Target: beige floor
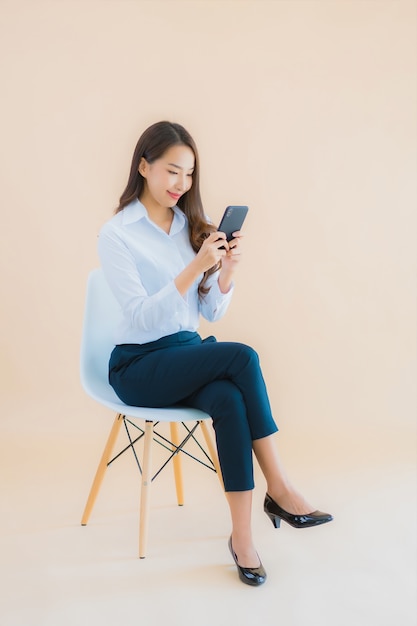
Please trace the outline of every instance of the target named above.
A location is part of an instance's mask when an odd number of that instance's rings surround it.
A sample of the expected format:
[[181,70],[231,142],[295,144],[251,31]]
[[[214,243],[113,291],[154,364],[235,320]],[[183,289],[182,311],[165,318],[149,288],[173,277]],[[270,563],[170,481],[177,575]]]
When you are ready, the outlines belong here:
[[89,425],[83,435],[55,425],[48,433],[45,420],[41,429],[20,426],[18,420],[10,420],[3,429],[1,444],[1,594],[0,623],[4,626],[64,626],[156,624],[191,625],[225,624],[305,626],[416,626],[415,470],[414,442],[387,440],[385,448],[330,441],[298,448],[292,436],[280,435],[293,479],[316,505],[332,512],[336,521],[321,528],[297,531],[285,525],[275,531],[262,510],[264,480],[257,474],[253,519],[258,549],[268,573],[268,582],[259,589],[248,588],[239,581],[227,549],[229,526],[227,509],[215,475],[187,460],[185,464],[186,507],[176,507],[171,470],[164,472],[153,485],[150,535],[146,560],[138,560],[138,475],[131,457],[122,459],[109,469],[89,525],[81,528],[79,521],[92,478],[112,417],[108,413],[95,434]]

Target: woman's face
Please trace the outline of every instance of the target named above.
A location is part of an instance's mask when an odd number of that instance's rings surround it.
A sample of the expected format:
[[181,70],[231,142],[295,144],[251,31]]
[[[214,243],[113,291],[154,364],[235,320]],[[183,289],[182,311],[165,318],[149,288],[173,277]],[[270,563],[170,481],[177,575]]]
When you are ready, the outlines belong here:
[[188,146],[182,145],[176,145],[169,148],[163,155],[163,156],[152,163],[148,163],[143,157],[139,165],[139,172],[145,180],[145,186],[140,198],[143,203],[166,208],[171,208],[176,205],[180,197],[188,191],[192,185],[192,176],[195,164],[195,157],[193,151]]

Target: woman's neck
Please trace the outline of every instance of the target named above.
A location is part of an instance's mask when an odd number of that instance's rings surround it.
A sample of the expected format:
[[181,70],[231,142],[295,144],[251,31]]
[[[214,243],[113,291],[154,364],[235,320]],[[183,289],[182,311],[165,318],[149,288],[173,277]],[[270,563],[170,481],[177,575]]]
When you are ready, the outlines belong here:
[[149,219],[156,224],[156,225],[167,233],[169,234],[172,223],[174,215],[174,211],[169,207],[164,207],[154,202],[152,202],[152,198],[141,197],[140,201],[145,207],[147,211]]

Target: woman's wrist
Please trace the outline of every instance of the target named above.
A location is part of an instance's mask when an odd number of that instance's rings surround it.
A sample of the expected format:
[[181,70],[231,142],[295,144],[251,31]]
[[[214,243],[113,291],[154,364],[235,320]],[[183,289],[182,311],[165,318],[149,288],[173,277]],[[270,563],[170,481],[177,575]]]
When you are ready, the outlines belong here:
[[228,293],[229,292],[232,285],[233,279],[233,271],[227,270],[223,268],[220,271],[218,278],[218,283],[220,291],[224,294]]
[[201,275],[205,271],[201,268],[196,256],[196,258],[192,260],[176,278],[174,281],[178,291],[183,297],[193,284]]

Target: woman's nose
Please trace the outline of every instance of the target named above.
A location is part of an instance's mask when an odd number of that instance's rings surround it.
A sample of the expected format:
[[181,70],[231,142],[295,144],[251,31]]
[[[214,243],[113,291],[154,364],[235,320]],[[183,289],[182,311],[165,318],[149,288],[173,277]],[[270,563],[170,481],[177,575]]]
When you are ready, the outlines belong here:
[[177,181],[176,188],[182,191],[183,190],[187,188],[187,176],[185,175],[179,175],[177,179]]

